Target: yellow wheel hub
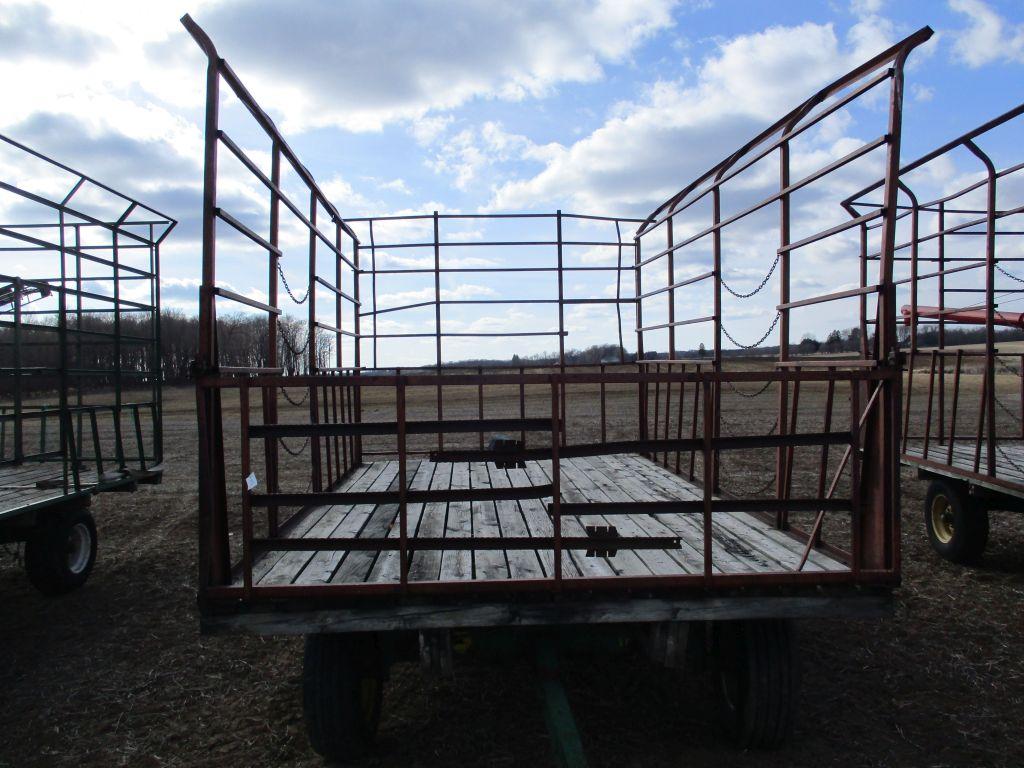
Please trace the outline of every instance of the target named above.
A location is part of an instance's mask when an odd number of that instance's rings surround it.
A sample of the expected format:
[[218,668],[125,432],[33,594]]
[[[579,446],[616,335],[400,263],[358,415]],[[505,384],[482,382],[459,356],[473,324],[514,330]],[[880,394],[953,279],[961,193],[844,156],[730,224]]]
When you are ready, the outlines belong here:
[[955,533],[954,524],[954,514],[952,506],[948,498],[943,494],[937,494],[933,499],[930,512],[932,528],[937,539],[944,544],[948,544],[952,539]]

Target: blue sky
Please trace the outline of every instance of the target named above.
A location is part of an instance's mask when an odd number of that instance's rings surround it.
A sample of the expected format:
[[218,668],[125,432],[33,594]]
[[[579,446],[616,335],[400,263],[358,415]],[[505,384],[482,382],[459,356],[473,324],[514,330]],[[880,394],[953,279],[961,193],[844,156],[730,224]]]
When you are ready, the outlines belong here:
[[[149,202],[183,221],[164,251],[165,302],[192,310],[198,277],[204,71],[202,57],[177,20],[186,11],[204,26],[346,217],[399,212],[553,211],[640,216],[836,75],[927,23],[937,31],[934,40],[913,55],[907,75],[903,158],[907,160],[1024,101],[1024,6],[1016,0],[742,2],[738,0],[637,0],[633,2],[325,2],[70,3],[0,2],[0,73],[5,83],[0,130]],[[453,344],[446,357],[537,352],[555,347],[553,338],[539,338],[514,346],[496,341]],[[550,327],[550,318],[511,313],[485,317],[453,309],[449,317],[459,327]],[[771,301],[757,301],[731,319],[736,334],[754,339],[772,318]],[[531,290],[524,280],[497,286],[470,277],[446,287],[453,295],[490,297]],[[224,260],[223,281],[258,296],[250,252]],[[615,340],[607,319],[580,315],[569,347]],[[767,270],[774,253],[737,255],[733,279],[754,281]],[[852,323],[831,316],[795,324],[794,337]],[[253,190],[228,179],[224,199],[252,202]],[[238,134],[260,157],[259,138],[239,120]],[[850,136],[869,137],[868,121],[854,120],[846,129]],[[293,283],[302,283],[301,257],[286,269]],[[420,352],[398,346],[394,354],[421,362]],[[679,346],[692,347],[704,339],[696,329]],[[1013,142],[1004,136],[994,149],[1006,152]],[[395,286],[396,301],[416,287]],[[581,292],[607,290],[607,286],[579,285]],[[951,178],[967,171],[949,168]]]

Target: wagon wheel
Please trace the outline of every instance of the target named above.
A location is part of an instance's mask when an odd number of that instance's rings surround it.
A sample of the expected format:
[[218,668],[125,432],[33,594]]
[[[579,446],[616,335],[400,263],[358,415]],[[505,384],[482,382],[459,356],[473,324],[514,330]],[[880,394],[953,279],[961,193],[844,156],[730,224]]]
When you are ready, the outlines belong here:
[[364,755],[373,743],[380,719],[384,670],[377,638],[371,634],[315,634],[306,636],[303,675],[303,698],[305,722],[312,747],[328,760],[343,763]]
[[87,580],[95,562],[97,547],[97,537],[95,524],[88,510],[78,509],[60,517],[56,522],[51,522],[28,539],[25,548],[25,569],[31,583],[43,594],[53,596],[65,594],[82,586]]
[[719,720],[726,736],[743,748],[769,749],[781,747],[791,736],[799,687],[799,670],[794,633],[790,622],[785,620],[747,620],[715,623],[713,630],[714,670],[717,684]]
[[965,486],[942,479],[933,479],[929,485],[924,507],[925,524],[929,540],[936,552],[946,559],[956,563],[969,563],[977,561],[981,556],[987,544],[989,529],[988,509],[968,496]]

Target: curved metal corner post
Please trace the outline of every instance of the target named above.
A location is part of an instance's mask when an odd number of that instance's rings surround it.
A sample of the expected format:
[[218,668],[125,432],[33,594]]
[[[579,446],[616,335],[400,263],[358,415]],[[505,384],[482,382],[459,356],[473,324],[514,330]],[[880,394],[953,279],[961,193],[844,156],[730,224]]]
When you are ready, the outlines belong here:
[[992,159],[970,138],[963,143],[965,147],[983,163],[987,174],[986,193],[985,272],[986,287],[985,292],[986,313],[985,318],[985,397],[982,410],[985,423],[987,474],[994,476],[996,472],[995,373],[995,304],[994,290],[996,259],[995,255],[996,213],[997,198],[996,189],[998,175]]
[[207,56],[203,208],[201,283],[199,305],[199,345],[195,371],[197,382],[199,514],[199,589],[201,600],[207,587],[230,583],[230,557],[227,540],[227,506],[223,454],[222,413],[220,389],[203,386],[201,377],[217,369],[217,359],[215,278],[217,150],[219,123],[220,62],[215,46],[203,30],[186,14],[180,21]]

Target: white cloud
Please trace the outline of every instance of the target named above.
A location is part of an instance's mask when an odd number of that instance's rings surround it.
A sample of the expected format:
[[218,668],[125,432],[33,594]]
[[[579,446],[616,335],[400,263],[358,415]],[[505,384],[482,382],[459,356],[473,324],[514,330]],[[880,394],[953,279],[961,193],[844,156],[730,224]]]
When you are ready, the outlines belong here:
[[439,126],[422,120],[429,113],[449,110],[481,97],[514,100],[547,95],[560,84],[599,81],[607,64],[625,62],[639,44],[672,24],[672,0],[637,0],[627,3],[614,0],[551,2],[535,0],[493,4],[462,0],[438,3],[427,0],[409,0],[398,13],[392,4],[366,0],[338,3],[328,0],[306,1],[302,13],[276,0],[257,0],[247,3],[223,3],[195,16],[218,44],[220,54],[228,58],[244,76],[258,78],[264,99],[280,108],[286,129],[335,125],[351,130],[380,130],[385,124],[401,120],[417,121],[412,130],[426,142]]
[[653,84],[639,100],[619,105],[606,122],[594,132],[571,145],[545,147],[546,166],[533,177],[504,183],[494,194],[488,208],[496,210],[558,204],[595,213],[608,212],[645,214],[655,205],[824,84],[891,43],[891,26],[866,16],[842,42],[831,25],[807,23],[791,27],[778,26],[728,40],[699,69],[693,81],[660,81]]
[[970,67],[978,67],[998,61],[1024,63],[1024,24],[1012,24],[1002,17],[982,0],[948,0],[951,10],[967,16],[969,26],[953,35],[953,49],[956,56]]
[[378,184],[378,188],[382,190],[387,190],[397,192],[404,195],[410,195],[411,191],[403,178],[397,178],[390,181],[382,182]]

